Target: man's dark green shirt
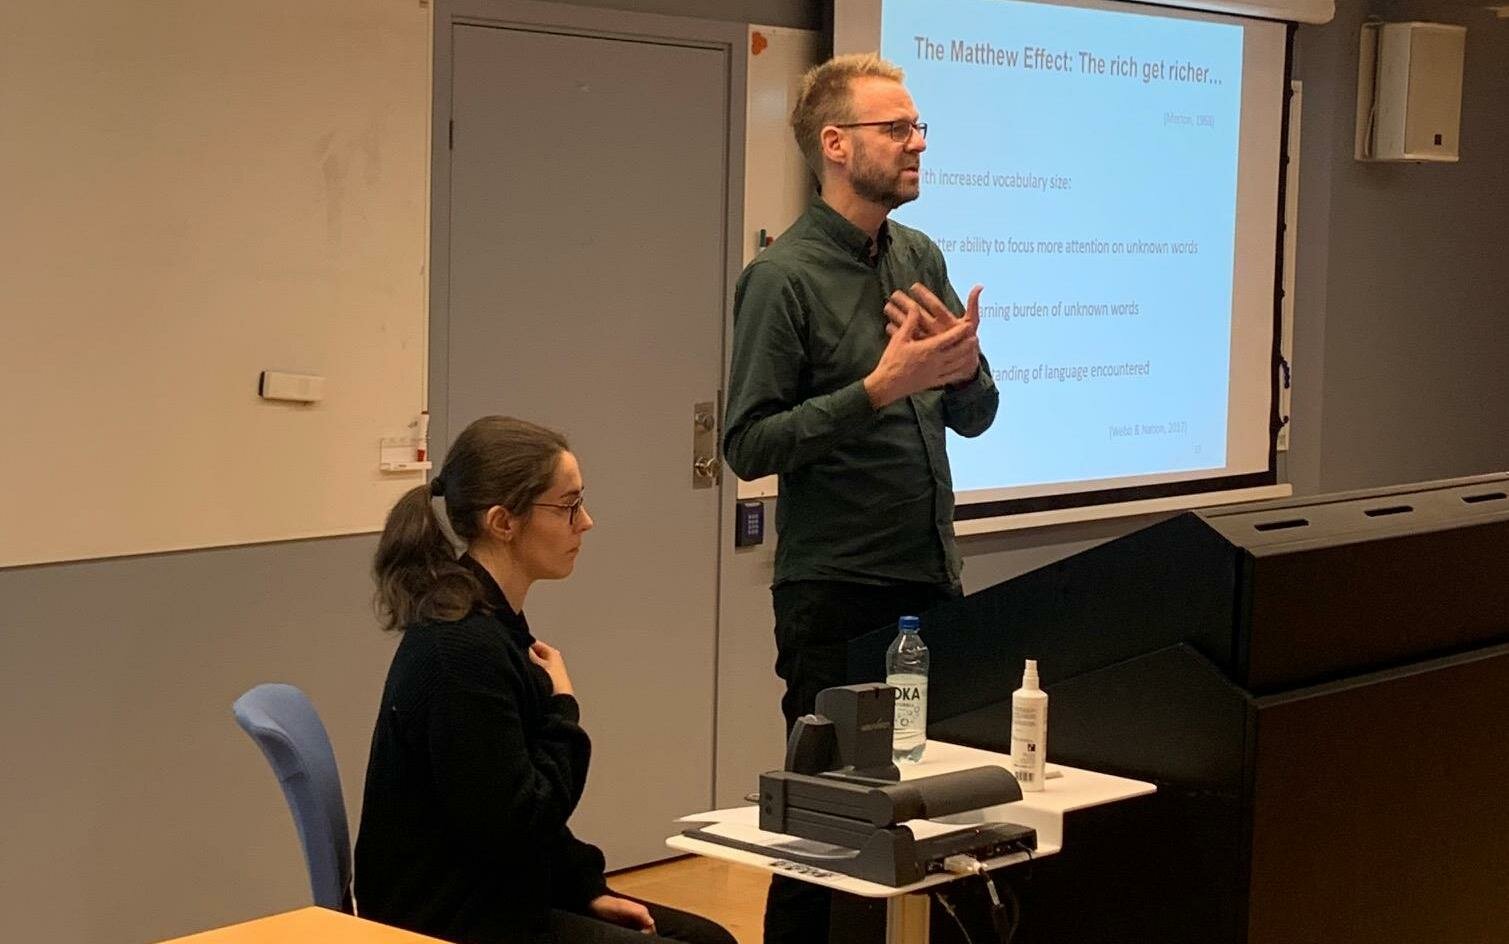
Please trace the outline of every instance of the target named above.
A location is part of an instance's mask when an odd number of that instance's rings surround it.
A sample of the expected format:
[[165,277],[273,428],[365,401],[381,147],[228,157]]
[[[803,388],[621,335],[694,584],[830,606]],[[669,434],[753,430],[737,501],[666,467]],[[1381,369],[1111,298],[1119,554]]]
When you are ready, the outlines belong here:
[[909,581],[958,586],[961,566],[954,539],[952,478],[945,447],[945,427],[968,437],[985,432],[995,417],[999,396],[983,355],[975,380],[957,389],[924,391],[875,411],[862,384],[888,343],[884,302],[891,292],[921,281],[955,313],[963,309],[949,282],[941,251],[925,234],[894,222],[884,223],[875,241],[816,196],[802,217],[744,270],[736,287],[733,351],[723,453],[735,473],[747,480],[779,473],[775,583],[812,579],[881,584]]

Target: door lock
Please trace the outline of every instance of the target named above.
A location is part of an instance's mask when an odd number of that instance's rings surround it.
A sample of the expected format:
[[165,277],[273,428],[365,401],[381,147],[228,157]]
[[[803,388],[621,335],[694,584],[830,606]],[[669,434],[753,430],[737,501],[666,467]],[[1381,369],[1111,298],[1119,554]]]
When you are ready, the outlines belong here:
[[718,454],[717,427],[715,404],[709,401],[694,403],[692,422],[692,488],[705,489],[712,487],[720,481],[721,463]]

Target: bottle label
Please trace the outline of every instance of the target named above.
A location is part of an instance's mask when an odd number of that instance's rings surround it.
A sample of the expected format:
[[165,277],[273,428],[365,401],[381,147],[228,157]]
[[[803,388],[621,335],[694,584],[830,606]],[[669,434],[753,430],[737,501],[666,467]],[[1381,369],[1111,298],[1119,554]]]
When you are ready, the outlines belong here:
[[1014,738],[1027,738],[1035,736],[1042,722],[1040,709],[1035,706],[1023,705],[1014,705],[1012,724]]
[[1045,749],[1044,739],[1047,732],[1047,703],[1018,703],[1013,704],[1011,749],[1011,772],[1025,790],[1041,790],[1044,773]]
[[896,692],[896,700],[894,722],[894,736],[898,738],[924,736],[926,731],[927,697],[928,682],[926,675],[896,674],[887,677],[887,682]]

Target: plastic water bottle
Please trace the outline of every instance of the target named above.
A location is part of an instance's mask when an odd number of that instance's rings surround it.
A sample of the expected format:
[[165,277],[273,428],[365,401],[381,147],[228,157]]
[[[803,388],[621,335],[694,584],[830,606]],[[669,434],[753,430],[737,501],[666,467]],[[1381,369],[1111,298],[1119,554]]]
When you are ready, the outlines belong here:
[[920,622],[917,616],[902,616],[898,622],[899,634],[886,653],[887,684],[896,690],[896,700],[893,733],[893,760],[915,762],[920,760],[926,745],[926,732],[929,653],[919,634]]

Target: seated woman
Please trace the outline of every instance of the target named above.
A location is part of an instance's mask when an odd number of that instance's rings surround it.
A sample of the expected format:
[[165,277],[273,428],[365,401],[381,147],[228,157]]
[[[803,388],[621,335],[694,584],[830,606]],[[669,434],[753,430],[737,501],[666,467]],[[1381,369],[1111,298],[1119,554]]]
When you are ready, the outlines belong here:
[[378,606],[387,628],[403,632],[388,674],[373,737],[355,858],[355,890],[359,914],[378,921],[464,944],[504,944],[527,941],[641,942],[662,939],[733,944],[733,938],[716,924],[686,913],[617,896],[605,884],[602,852],[572,835],[566,825],[583,792],[591,750],[562,653],[533,637],[522,610],[533,582],[569,576],[585,533],[592,528],[577,461],[558,432],[497,415],[477,420],[458,436],[435,480],[404,495],[390,513],[374,560]]

